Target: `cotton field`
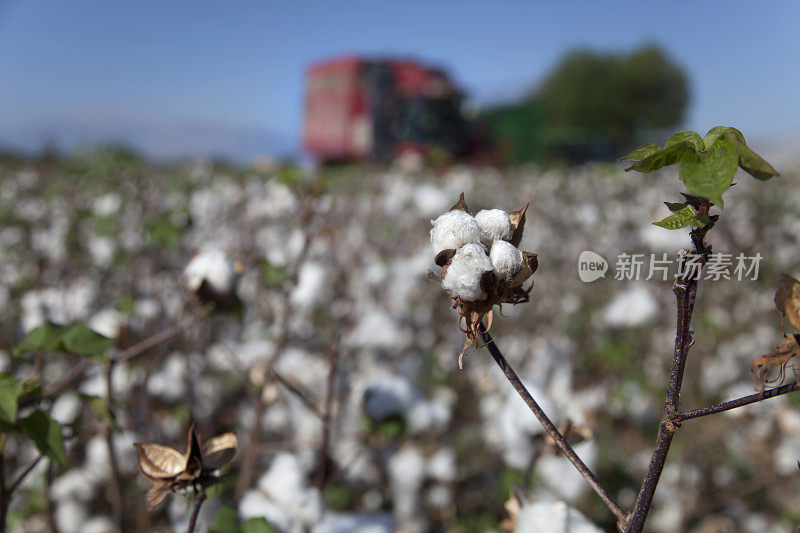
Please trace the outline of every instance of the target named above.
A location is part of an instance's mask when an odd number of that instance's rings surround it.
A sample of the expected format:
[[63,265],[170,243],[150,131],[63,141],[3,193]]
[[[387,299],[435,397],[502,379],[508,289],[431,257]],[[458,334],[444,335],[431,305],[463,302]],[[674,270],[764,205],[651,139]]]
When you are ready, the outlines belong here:
[[[648,463],[658,427],[675,336],[675,300],[671,289],[679,250],[690,246],[688,230],[670,231],[650,224],[670,214],[663,201],[679,202],[682,186],[673,169],[640,176],[608,163],[569,169],[454,167],[434,170],[350,167],[299,172],[278,168],[258,171],[201,161],[171,166],[150,165],[114,152],[100,152],[70,159],[36,161],[3,159],[0,165],[0,335],[0,367],[20,379],[37,378],[45,387],[40,406],[63,426],[66,464],[42,460],[30,440],[9,435],[3,449],[6,484],[34,464],[12,496],[8,511],[9,531],[36,532],[54,525],[60,532],[186,531],[192,509],[193,489],[169,495],[152,511],[144,496],[151,484],[138,471],[136,443],[158,443],[184,452],[191,423],[204,438],[233,431],[238,442],[235,458],[211,488],[198,516],[198,531],[364,532],[487,531],[615,531],[615,520],[568,461],[556,453],[542,429],[479,342],[465,350],[462,370],[457,363],[465,338],[433,259],[443,248],[481,247],[487,270],[506,260],[517,270],[520,249],[539,255],[530,302],[495,308],[491,336],[558,427],[568,423],[582,436],[574,448],[625,508],[632,505]],[[800,392],[718,415],[684,422],[669,455],[648,523],[648,532],[788,531],[800,524]],[[756,274],[700,282],[694,318],[695,343],[689,354],[681,405],[699,407],[752,393],[760,385],[749,369],[755,358],[773,350],[782,337],[772,297],[783,272],[800,277],[800,192],[795,165],[786,164],[780,177],[764,183],[738,173],[719,222],[707,237],[715,253],[761,257]],[[13,347],[44,323],[82,324],[113,340],[111,364],[58,352],[14,354]],[[432,222],[447,212],[463,192],[470,208],[509,250],[487,248],[478,225],[431,238]],[[505,242],[510,232],[494,210],[510,213],[530,202],[520,248]],[[577,258],[589,249],[609,263],[604,278],[581,282]],[[620,256],[643,254],[641,276],[620,276]],[[654,259],[671,261],[665,276],[649,270]],[[65,385],[48,397],[49,385]]]

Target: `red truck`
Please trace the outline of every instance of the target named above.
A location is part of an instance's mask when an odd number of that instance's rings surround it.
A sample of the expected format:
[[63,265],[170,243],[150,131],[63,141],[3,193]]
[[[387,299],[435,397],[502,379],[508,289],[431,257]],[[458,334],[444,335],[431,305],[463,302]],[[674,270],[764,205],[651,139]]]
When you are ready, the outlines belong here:
[[355,160],[370,160],[385,161],[405,151],[426,152],[435,146],[457,157],[465,155],[471,150],[470,125],[461,113],[463,93],[456,88],[444,71],[410,60],[389,59],[369,60],[358,57],[343,57],[313,64],[306,72],[307,90],[305,104],[304,149],[323,162]]

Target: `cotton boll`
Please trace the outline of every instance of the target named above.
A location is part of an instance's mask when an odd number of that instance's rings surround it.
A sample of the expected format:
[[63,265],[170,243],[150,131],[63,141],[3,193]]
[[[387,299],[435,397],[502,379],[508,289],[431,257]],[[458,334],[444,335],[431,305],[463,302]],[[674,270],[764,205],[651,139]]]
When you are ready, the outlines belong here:
[[431,243],[435,254],[448,249],[456,249],[468,244],[475,244],[480,243],[481,237],[481,232],[478,223],[474,217],[462,211],[456,210],[445,213],[432,222],[433,226],[430,232],[431,238]]
[[236,270],[233,263],[222,250],[210,249],[197,254],[189,263],[184,270],[186,283],[190,290],[197,291],[205,280],[214,291],[220,294],[228,294],[233,291],[237,276]]
[[523,255],[521,251],[509,242],[502,240],[497,240],[492,244],[489,257],[496,273],[499,279],[503,281],[509,281],[516,272],[520,269],[523,259]]
[[486,246],[491,246],[494,241],[501,240],[506,240],[510,238],[512,233],[509,214],[501,209],[492,209],[490,210],[483,210],[477,213],[475,217],[481,232],[481,240]]
[[450,264],[446,269],[442,283],[443,288],[450,291],[452,295],[467,301],[475,301],[485,298],[485,294],[480,285],[483,274],[493,270],[493,266],[482,245],[478,244],[467,244],[457,250]]

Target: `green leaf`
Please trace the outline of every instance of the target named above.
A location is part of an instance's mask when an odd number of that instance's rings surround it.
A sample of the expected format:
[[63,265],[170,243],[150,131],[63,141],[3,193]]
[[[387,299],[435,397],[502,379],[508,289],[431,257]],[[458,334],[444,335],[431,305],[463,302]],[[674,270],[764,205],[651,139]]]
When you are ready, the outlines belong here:
[[265,518],[251,518],[244,522],[241,529],[242,533],[277,533],[276,529],[270,525],[268,523]]
[[698,212],[691,206],[687,205],[674,214],[653,224],[664,228],[672,230],[684,228],[691,224]]
[[705,150],[705,146],[702,138],[695,131],[684,131],[673,134],[667,141],[665,145],[665,149],[678,144],[686,142],[690,143],[698,154]]
[[738,155],[734,146],[726,140],[719,139],[704,154],[700,155],[693,151],[685,152],[681,160],[679,175],[681,179],[691,191],[709,200],[722,208],[723,204],[722,195],[730,186],[738,165]]
[[54,351],[59,348],[63,334],[69,329],[69,326],[59,325],[51,322],[47,322],[30,331],[26,336],[14,349],[15,356],[23,352],[38,351]]
[[3,372],[0,375],[0,421],[14,424],[16,420],[18,405],[18,399],[23,390],[23,384],[18,381],[9,373]]
[[65,351],[79,355],[89,357],[96,357],[104,355],[113,343],[113,339],[104,336],[97,333],[85,326],[81,325],[74,325],[63,335],[63,344]]
[[640,161],[650,155],[661,149],[657,144],[653,143],[648,143],[636,149],[632,152],[627,155],[620,158],[619,160],[624,161]]
[[639,160],[625,170],[634,170],[642,172],[652,172],[659,169],[679,162],[684,154],[688,152],[695,153],[694,147],[692,143],[688,141],[683,141],[652,153],[640,161]]
[[738,139],[741,143],[746,145],[745,139],[742,133],[736,128],[730,127],[717,126],[708,131],[703,140],[704,145],[706,150],[709,150],[716,142],[719,138],[729,134]]
[[686,203],[682,203],[664,202],[671,212],[675,213],[679,212],[684,209],[687,205]]
[[63,465],[66,461],[62,435],[62,429],[60,424],[52,419],[46,412],[36,410],[26,418],[19,421],[19,426],[23,434],[34,442],[37,448],[42,454]]
[[728,133],[724,138],[732,143],[739,155],[739,166],[745,171],[760,180],[767,180],[774,176],[780,175],[774,167],[732,134]]

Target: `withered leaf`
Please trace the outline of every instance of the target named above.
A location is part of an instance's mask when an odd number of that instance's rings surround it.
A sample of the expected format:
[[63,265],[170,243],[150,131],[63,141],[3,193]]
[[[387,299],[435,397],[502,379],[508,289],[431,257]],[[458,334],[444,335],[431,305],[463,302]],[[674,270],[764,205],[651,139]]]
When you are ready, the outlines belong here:
[[227,433],[212,438],[201,445],[200,438],[193,423],[188,433],[188,440],[186,452],[182,453],[170,447],[158,444],[134,443],[137,450],[140,472],[154,484],[146,494],[148,505],[153,508],[160,504],[168,493],[177,491],[188,487],[209,486],[218,480],[215,471],[230,462],[235,454],[238,444],[235,434]]
[[519,246],[523,235],[524,228],[526,217],[525,219],[526,212],[529,206],[529,203],[518,211],[513,212],[509,214],[512,231],[512,235],[509,242],[515,246]]
[[[759,357],[752,363],[751,370],[761,383],[761,389],[763,392],[767,385],[779,384],[784,381],[786,367],[789,362],[800,354],[800,334],[796,335],[785,334],[784,338],[778,345],[775,351],[769,353]],[[773,378],[769,378],[769,371],[774,368],[778,368],[778,374]]]
[[791,325],[800,331],[800,281],[789,275],[784,273],[780,284],[773,299],[776,306],[786,317]]

